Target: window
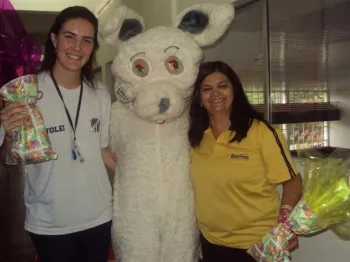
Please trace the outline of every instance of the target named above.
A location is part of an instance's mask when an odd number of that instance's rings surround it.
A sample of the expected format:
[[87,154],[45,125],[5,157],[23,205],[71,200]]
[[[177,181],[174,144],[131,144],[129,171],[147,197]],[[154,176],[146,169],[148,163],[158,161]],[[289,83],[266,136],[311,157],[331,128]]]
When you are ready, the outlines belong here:
[[[328,146],[328,132],[329,122],[311,122],[309,123],[301,123],[283,124],[273,125],[280,129],[284,134],[291,150],[294,150],[302,148],[323,147]],[[272,103],[286,103],[288,98],[289,103],[304,103],[327,102],[328,98],[327,92],[323,90],[301,91],[286,92],[283,88],[272,91],[271,94],[270,99]],[[251,104],[264,104],[264,92],[257,90],[249,89],[245,92]]]

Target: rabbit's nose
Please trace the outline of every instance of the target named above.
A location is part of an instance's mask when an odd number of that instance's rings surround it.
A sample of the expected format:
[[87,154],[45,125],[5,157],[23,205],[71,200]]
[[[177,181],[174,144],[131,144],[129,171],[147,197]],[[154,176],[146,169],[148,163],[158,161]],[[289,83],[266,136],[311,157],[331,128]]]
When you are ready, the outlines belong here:
[[161,98],[158,105],[159,109],[159,113],[163,113],[167,111],[168,110],[170,106],[170,102],[169,98]]

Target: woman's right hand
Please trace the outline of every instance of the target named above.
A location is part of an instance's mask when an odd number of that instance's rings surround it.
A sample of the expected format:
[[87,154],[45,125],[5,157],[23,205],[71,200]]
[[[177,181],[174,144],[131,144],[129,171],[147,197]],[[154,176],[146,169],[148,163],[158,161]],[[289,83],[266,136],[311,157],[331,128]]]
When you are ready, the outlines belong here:
[[31,120],[30,117],[29,111],[26,105],[18,102],[13,102],[6,106],[0,113],[0,122],[1,124],[4,128],[7,135],[8,136],[12,137],[12,130],[16,128],[24,125],[30,123]]

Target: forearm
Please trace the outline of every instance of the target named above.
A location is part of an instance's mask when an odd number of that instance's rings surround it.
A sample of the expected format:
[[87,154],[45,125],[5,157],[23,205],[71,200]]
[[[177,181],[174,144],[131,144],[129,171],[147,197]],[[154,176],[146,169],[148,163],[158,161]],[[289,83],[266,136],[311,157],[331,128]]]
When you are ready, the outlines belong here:
[[282,206],[289,206],[293,208],[299,201],[301,197],[302,193],[302,179],[300,175],[298,173],[298,175],[282,184],[283,190],[281,205]]
[[107,168],[114,173],[116,169],[116,164],[117,166],[115,155],[110,149],[111,148],[106,147],[101,149],[102,157],[104,163]]

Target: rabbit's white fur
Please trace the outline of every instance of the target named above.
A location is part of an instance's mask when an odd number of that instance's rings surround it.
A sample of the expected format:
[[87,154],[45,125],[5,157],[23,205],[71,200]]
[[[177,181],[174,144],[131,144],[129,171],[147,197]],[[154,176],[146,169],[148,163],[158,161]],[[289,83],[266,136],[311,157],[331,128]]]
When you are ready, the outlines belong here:
[[[188,108],[193,84],[197,75],[199,64],[202,58],[202,47],[213,43],[224,34],[234,16],[234,10],[232,5],[201,4],[187,9],[179,15],[178,24],[173,27],[155,27],[146,31],[142,18],[131,10],[124,6],[118,8],[115,16],[101,28],[101,35],[104,40],[117,48],[117,54],[111,67],[116,79],[115,92],[118,100],[112,106],[110,131],[111,135],[111,147],[118,157],[114,186],[113,244],[117,261],[130,262],[197,262],[198,240],[198,233],[194,211],[194,201],[189,172],[189,145],[187,136],[188,126]],[[178,28],[184,16],[192,10],[205,13],[209,21],[204,29],[193,33]],[[131,37],[123,37],[128,27],[136,29]]]

